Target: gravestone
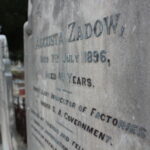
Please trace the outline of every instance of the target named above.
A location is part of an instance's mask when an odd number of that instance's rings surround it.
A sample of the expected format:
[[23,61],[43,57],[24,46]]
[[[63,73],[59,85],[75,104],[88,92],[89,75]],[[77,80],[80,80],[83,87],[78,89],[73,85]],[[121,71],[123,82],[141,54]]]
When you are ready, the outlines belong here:
[[150,32],[149,28],[150,24],[150,0],[98,0],[89,1],[85,0],[33,0],[29,0],[28,19],[24,26],[26,87],[27,95],[27,119],[28,141],[28,150],[100,150],[149,150],[150,148],[150,58]]
[[12,76],[10,66],[11,66],[9,58],[9,54],[8,49],[7,40],[5,35],[0,35],[0,120],[2,139],[2,149],[5,150],[17,150],[12,146],[14,146],[15,138],[14,134],[15,134],[14,112],[13,108],[12,97]]

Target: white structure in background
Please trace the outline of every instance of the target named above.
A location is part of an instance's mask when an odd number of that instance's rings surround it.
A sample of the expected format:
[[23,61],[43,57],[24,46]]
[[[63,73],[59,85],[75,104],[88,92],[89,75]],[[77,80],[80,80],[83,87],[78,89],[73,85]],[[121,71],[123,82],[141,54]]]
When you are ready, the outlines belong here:
[[12,65],[11,68],[12,71],[20,72],[24,72],[24,68],[23,64],[19,61],[18,60],[17,65]]
[[6,36],[4,35],[0,35],[0,112],[0,116],[2,136],[2,142],[3,150],[13,150],[17,149],[16,146],[16,142],[14,132],[15,131],[14,114],[12,99],[12,77],[10,65],[9,54],[8,49]]
[[[21,74],[21,76],[19,77],[14,77],[13,82],[12,80],[13,84],[13,94],[14,104],[17,105],[18,105],[18,102],[21,109],[25,108],[23,106],[23,102],[25,98],[25,92],[24,94],[25,88],[24,73],[24,67],[23,65],[19,60],[16,65],[12,65],[11,67],[11,71],[14,72],[18,73],[16,74]],[[20,92],[24,91],[23,92],[23,93]]]
[[[19,92],[20,90],[25,88],[24,85],[25,87],[24,76],[24,75],[23,76],[23,77],[18,77],[14,79],[13,80],[13,97],[19,97]],[[13,72],[17,72],[17,74],[18,74],[24,74],[24,67],[23,65],[19,60],[16,65],[12,65],[11,67],[11,71]],[[16,98],[14,98],[14,103],[16,103]]]

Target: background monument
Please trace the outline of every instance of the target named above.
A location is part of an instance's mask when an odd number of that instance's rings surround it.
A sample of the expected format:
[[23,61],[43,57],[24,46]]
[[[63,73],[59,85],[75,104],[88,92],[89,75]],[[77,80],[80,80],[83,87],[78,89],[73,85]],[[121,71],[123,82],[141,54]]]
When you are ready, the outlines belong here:
[[2,137],[2,146],[3,150],[11,150],[15,148],[16,141],[15,136],[15,124],[13,104],[12,89],[12,81],[11,66],[11,62],[10,62],[8,49],[7,40],[5,35],[0,35],[0,121]]

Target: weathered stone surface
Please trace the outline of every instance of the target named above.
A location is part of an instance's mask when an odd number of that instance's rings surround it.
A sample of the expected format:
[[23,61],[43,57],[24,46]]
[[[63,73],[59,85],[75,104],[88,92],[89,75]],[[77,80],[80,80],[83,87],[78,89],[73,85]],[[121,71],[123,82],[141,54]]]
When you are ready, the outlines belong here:
[[12,75],[10,69],[10,63],[8,50],[7,41],[6,37],[4,35],[0,35],[0,118],[2,137],[2,144],[3,150],[9,150],[13,149],[16,150],[13,147],[13,143],[15,142],[14,135],[15,124],[14,121],[14,115],[12,99]]
[[150,41],[150,0],[98,0],[89,1],[85,0],[33,0],[32,2],[29,0],[29,21],[24,25],[25,39],[25,54],[27,102],[28,132],[28,150],[46,149],[57,150],[112,150],[150,150],[150,100]]

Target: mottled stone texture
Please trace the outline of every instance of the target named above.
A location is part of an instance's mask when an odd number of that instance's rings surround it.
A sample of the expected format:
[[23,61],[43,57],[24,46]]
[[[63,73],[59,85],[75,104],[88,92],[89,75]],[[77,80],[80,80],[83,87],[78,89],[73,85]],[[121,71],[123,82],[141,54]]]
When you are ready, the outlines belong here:
[[28,135],[28,150],[100,150],[150,150],[150,41],[150,0],[94,0],[90,1],[84,0],[29,0],[29,6],[28,21],[24,27],[25,51],[26,84],[27,96],[27,113]]
[[14,135],[15,131],[15,125],[14,120],[15,122],[14,115],[12,97],[12,76],[10,68],[9,52],[8,51],[7,39],[6,39],[5,35],[0,35],[0,119],[2,138],[2,146],[3,150],[13,150],[11,149],[17,150],[15,149],[14,149],[13,145],[15,141]]

